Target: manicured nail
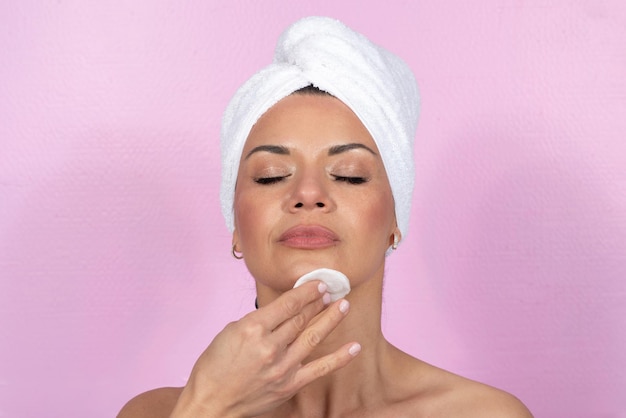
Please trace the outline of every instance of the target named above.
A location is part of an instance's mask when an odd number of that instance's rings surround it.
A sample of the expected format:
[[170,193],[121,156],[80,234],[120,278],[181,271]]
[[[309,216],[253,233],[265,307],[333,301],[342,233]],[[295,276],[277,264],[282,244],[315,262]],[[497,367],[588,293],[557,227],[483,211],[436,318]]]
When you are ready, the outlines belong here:
[[343,313],[345,314],[348,310],[350,305],[348,301],[344,299],[345,300],[342,300],[339,306],[339,310]]
[[348,351],[351,356],[356,356],[361,350],[361,345],[357,343],[355,343],[350,347]]
[[329,293],[325,293],[322,299],[324,305],[328,305],[330,303],[331,299],[331,297]]
[[322,282],[321,281],[318,285],[318,291],[323,294],[324,293],[326,292],[327,288],[327,287],[326,283]]

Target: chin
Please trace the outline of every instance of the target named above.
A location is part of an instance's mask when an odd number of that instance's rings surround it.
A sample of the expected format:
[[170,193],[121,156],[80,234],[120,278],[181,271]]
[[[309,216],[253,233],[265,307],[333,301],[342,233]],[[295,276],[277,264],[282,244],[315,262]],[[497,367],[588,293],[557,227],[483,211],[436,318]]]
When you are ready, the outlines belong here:
[[337,262],[335,257],[329,257],[322,254],[315,254],[311,253],[306,255],[289,257],[287,262],[276,263],[279,267],[284,279],[293,287],[297,279],[303,275],[320,268],[328,268],[342,271],[341,263]]

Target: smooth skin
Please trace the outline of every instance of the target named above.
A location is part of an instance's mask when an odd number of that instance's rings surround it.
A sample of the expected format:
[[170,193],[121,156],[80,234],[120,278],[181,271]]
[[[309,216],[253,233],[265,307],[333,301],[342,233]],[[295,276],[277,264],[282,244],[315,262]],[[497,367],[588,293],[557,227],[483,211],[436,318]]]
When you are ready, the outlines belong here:
[[[235,228],[233,242],[256,281],[259,309],[230,324],[218,334],[196,363],[185,388],[162,388],[142,394],[130,401],[119,414],[119,418],[138,417],[476,417],[519,418],[532,416],[525,406],[510,394],[437,368],[404,353],[386,341],[381,330],[382,286],[386,251],[400,233],[396,225],[393,199],[382,161],[375,143],[356,115],[340,101],[328,95],[294,94],[280,101],[261,117],[250,133],[242,155],[235,195]],[[350,278],[352,291],[346,298],[329,304],[324,284],[315,280],[293,290],[293,284],[299,276],[321,266],[340,270]]]

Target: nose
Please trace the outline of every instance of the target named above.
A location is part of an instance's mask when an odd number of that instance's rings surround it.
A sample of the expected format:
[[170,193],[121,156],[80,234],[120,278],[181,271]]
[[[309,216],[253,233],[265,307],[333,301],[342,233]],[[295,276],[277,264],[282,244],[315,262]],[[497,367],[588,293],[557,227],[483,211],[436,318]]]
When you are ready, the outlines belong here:
[[316,210],[329,211],[334,208],[334,203],[331,198],[326,187],[324,175],[320,173],[315,173],[305,172],[293,184],[293,189],[289,201],[289,211],[294,212],[305,210]]

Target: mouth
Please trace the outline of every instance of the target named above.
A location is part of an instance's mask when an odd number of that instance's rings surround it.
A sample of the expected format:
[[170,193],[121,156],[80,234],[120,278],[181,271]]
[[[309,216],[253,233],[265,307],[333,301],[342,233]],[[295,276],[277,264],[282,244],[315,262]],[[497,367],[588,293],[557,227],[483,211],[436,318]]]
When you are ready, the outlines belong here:
[[330,247],[336,245],[340,240],[334,232],[324,227],[316,225],[299,225],[286,231],[279,237],[278,242],[286,246],[299,249],[318,249]]

